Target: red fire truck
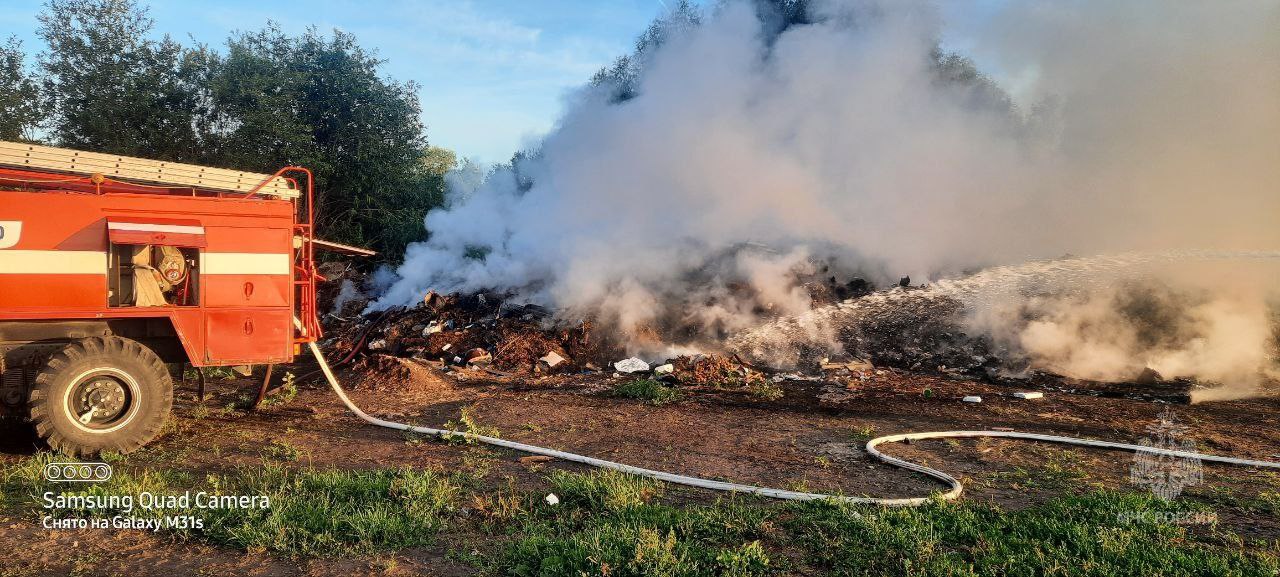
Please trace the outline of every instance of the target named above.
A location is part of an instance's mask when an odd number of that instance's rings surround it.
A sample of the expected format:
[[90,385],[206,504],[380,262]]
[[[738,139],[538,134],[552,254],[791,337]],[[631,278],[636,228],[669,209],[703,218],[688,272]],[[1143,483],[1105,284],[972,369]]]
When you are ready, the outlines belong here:
[[173,394],[173,373],[188,364],[198,367],[281,363],[290,361],[303,344],[321,335],[315,309],[315,269],[311,173],[302,167],[287,167],[269,175],[0,141],[0,410],[29,417],[38,434],[53,448],[83,455],[105,450],[125,452],[139,448],[157,435],[169,415]]

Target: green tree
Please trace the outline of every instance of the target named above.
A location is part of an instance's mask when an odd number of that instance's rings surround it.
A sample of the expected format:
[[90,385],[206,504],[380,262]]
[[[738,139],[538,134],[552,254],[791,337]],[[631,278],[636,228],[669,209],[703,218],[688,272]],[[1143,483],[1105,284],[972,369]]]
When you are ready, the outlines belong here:
[[312,28],[297,38],[286,35],[273,23],[260,31],[240,34],[229,40],[226,55],[217,60],[209,84],[212,105],[210,147],[213,159],[222,164],[267,172],[286,164],[306,165],[315,172],[317,189],[317,227],[319,235],[336,241],[367,246],[379,251],[389,260],[401,257],[406,244],[422,238],[424,213],[443,200],[443,175],[432,172],[424,161],[429,155],[415,84],[398,82],[378,75],[383,61],[361,47],[354,36],[338,30],[327,36]]
[[159,41],[148,38],[153,22],[133,0],[49,0],[39,18],[38,32],[49,47],[38,59],[44,74],[44,93],[52,112],[51,135],[56,144],[69,147],[169,160],[194,161],[201,157],[201,144],[197,129],[202,104],[196,83],[204,76],[207,62],[200,51],[189,51],[166,36]]
[[44,111],[40,104],[38,80],[25,68],[25,55],[22,50],[20,41],[11,36],[0,48],[0,140],[22,140],[31,141],[36,139],[35,131],[44,118]]
[[699,8],[688,0],[680,0],[675,6],[669,9],[667,13],[654,19],[644,33],[637,38],[632,54],[618,57],[612,64],[597,71],[590,80],[592,86],[605,86],[611,88],[611,100],[616,103],[626,101],[637,96],[637,83],[641,72],[647,63],[648,56],[661,45],[674,33],[699,26],[701,22],[701,13]]
[[188,48],[166,37],[156,40],[149,37],[154,24],[136,0],[47,0],[37,29],[49,48],[39,56],[44,102],[34,97],[36,82],[8,71],[22,71],[22,54],[14,42],[0,50],[0,130],[29,130],[39,118],[39,103],[47,104],[49,137],[58,146],[272,173],[286,164],[309,167],[315,173],[317,233],[328,239],[375,248],[388,260],[400,259],[407,243],[422,239],[424,213],[443,202],[444,173],[457,163],[451,152],[427,146],[415,84],[398,82],[379,75],[383,61],[361,47],[354,36],[338,31],[326,36],[313,29],[293,38],[272,23],[260,31],[236,34],[228,40],[225,53],[200,45]]
[[449,172],[456,169],[459,165],[456,153],[453,151],[442,147],[430,146],[423,155],[422,161],[428,174],[440,177],[444,177]]

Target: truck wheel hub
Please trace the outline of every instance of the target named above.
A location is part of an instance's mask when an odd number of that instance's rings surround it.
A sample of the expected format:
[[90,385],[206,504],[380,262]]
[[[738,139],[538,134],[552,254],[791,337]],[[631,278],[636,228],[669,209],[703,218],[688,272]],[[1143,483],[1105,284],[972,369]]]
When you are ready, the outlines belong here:
[[97,375],[84,380],[77,384],[69,398],[69,412],[81,425],[91,428],[105,428],[111,426],[128,412],[131,399],[128,387],[118,379],[107,375]]

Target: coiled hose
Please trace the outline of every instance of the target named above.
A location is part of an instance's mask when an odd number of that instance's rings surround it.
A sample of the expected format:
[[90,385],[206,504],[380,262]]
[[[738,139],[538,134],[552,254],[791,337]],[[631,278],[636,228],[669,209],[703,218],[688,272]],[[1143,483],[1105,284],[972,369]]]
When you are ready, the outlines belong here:
[[[466,432],[416,426],[379,419],[366,413],[353,403],[342,388],[315,342],[310,342],[309,346],[329,384],[348,409],[365,421],[377,426],[441,437],[460,437],[496,446],[651,478],[671,483],[720,491],[737,492],[788,500],[829,500],[847,503],[889,506],[916,506],[928,503],[931,497],[890,498],[858,497],[794,491],[712,480],[643,468],[567,452]],[[866,442],[866,451],[875,458],[890,465],[920,473],[938,480],[947,485],[949,489],[940,496],[947,500],[957,499],[963,491],[963,485],[955,478],[941,471],[883,454],[877,448],[880,444],[927,439],[991,437],[1023,439],[1105,449],[1118,449],[1244,466],[1280,469],[1279,462],[1260,461],[1149,447],[1139,445],[1038,434],[1000,431],[935,431],[882,436]]]

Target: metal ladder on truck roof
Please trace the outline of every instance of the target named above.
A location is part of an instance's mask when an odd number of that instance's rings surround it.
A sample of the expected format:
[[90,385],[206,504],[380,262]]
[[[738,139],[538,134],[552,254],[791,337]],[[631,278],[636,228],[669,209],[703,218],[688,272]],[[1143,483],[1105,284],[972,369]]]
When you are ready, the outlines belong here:
[[128,183],[187,188],[217,192],[237,192],[291,200],[299,198],[302,194],[292,180],[276,175],[256,173],[170,162],[5,141],[0,141],[0,166],[43,173],[55,173],[94,178],[99,176]]

